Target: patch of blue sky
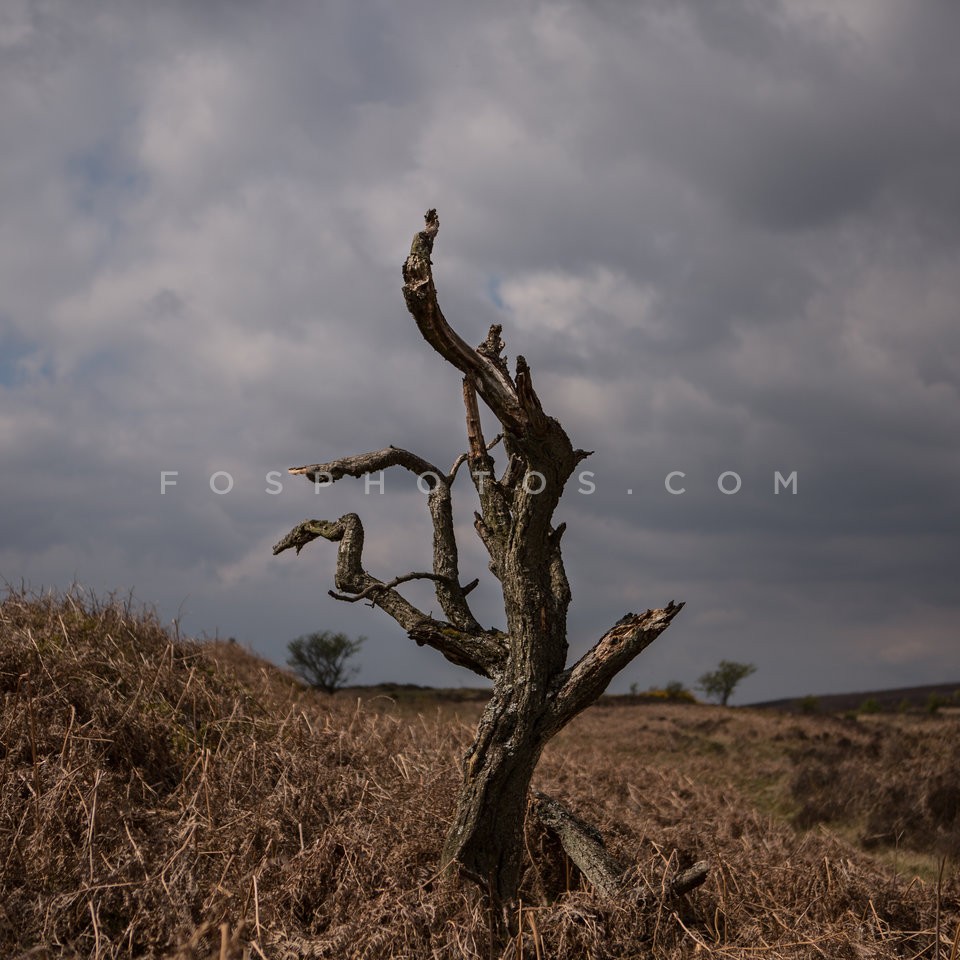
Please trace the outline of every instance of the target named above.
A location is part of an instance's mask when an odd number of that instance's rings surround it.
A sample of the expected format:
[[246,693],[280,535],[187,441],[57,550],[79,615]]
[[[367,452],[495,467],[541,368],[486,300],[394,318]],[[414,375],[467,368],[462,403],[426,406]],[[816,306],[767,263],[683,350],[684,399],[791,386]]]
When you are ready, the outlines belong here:
[[147,180],[146,175],[135,167],[119,142],[108,140],[101,140],[85,150],[73,154],[66,159],[66,174],[72,188],[72,194],[79,210],[98,219],[111,218],[118,207],[144,191]]
[[3,331],[3,318],[0,316],[0,387],[16,386],[31,378],[30,370],[24,362],[35,351],[35,346],[15,334]]
[[486,293],[491,302],[495,305],[498,310],[505,310],[505,303],[502,298],[500,290],[501,286],[501,279],[496,276],[489,276],[486,282]]
[[127,211],[130,205],[147,192],[148,178],[125,153],[121,145],[101,140],[88,149],[73,154],[66,159],[65,172],[74,208],[80,215],[98,224],[101,238],[95,260],[98,266],[114,258],[123,249],[127,238]]
[[122,347],[113,345],[105,347],[90,353],[78,361],[75,368],[71,373],[71,378],[78,383],[101,385],[106,377],[117,372],[123,365],[124,360]]

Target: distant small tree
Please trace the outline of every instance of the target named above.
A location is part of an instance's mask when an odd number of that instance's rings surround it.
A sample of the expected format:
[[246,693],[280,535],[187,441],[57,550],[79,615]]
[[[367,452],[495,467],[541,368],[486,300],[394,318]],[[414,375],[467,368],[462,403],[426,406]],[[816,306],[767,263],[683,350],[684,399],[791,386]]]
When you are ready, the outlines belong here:
[[926,703],[926,710],[931,715],[936,715],[939,711],[941,707],[947,706],[950,702],[949,698],[944,697],[932,691],[928,696]]
[[357,668],[348,666],[348,661],[357,654],[366,638],[351,639],[344,634],[321,631],[301,636],[288,643],[289,654],[287,664],[312,686],[331,694],[342,688],[358,672]]
[[705,673],[699,678],[698,685],[708,696],[715,698],[723,705],[727,705],[729,699],[739,682],[756,671],[755,665],[724,660],[720,660],[717,670]]
[[814,714],[819,712],[820,708],[820,702],[818,697],[809,694],[797,701],[800,712],[806,714]]
[[881,711],[881,706],[879,702],[876,698],[871,697],[864,700],[859,707],[859,712],[865,714],[873,714]]

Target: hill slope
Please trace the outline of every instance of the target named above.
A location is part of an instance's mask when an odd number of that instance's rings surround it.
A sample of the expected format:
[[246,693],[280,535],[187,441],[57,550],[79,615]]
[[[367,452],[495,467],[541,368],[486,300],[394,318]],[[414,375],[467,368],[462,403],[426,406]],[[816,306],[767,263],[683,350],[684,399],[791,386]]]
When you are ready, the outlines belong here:
[[[200,645],[170,636],[153,617],[113,601],[11,594],[0,609],[0,956],[121,958],[464,957],[488,957],[487,922],[471,888],[433,874],[459,778],[459,759],[480,706],[469,704],[412,717],[315,695],[275,668],[232,645]],[[590,710],[551,744],[538,773],[538,786],[557,795],[604,829],[615,852],[636,865],[637,883],[659,884],[665,866],[704,857],[713,863],[711,879],[676,910],[652,915],[633,907],[605,908],[557,856],[548,837],[531,832],[527,845],[535,860],[524,881],[523,957],[701,956],[850,957],[914,956],[931,944],[938,914],[935,885],[892,873],[885,865],[833,835],[792,827],[756,789],[792,767],[785,744],[848,755],[840,740],[869,744],[870,730],[845,733],[818,718],[749,721],[749,711],[659,706]],[[940,896],[942,943],[956,929],[960,888],[951,863]],[[945,779],[940,820],[931,827],[936,843],[951,835],[951,782]],[[911,762],[923,763],[926,740],[915,737]],[[941,730],[930,743],[947,743]]]
[[934,697],[941,705],[960,706],[960,682],[835,694],[824,694],[811,697],[787,698],[750,704],[753,708],[784,710],[790,712],[802,712],[806,709],[816,712],[835,713],[859,710],[864,703],[872,702],[878,710],[890,712],[902,712],[927,709]]

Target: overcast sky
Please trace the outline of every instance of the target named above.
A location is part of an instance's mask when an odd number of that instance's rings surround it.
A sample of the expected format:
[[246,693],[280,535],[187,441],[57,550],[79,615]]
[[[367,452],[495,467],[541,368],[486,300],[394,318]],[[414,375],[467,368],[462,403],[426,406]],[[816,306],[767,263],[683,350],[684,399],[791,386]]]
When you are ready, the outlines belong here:
[[[509,357],[527,356],[544,406],[592,456],[594,493],[574,480],[559,510],[571,587],[570,656],[578,655],[624,613],[683,599],[688,607],[610,689],[695,680],[724,657],[757,664],[738,700],[960,680],[960,62],[957,0],[758,0],[504,3],[4,1],[0,8],[0,499],[0,575],[12,584],[134,593],[190,634],[230,636],[281,663],[290,638],[320,628],[367,636],[360,680],[470,685],[474,676],[411,642],[383,612],[329,599],[336,549],[323,541],[274,559],[270,546],[301,519],[359,512],[367,530],[366,567],[383,580],[430,564],[427,507],[406,472],[386,473],[382,495],[350,480],[316,494],[307,480],[285,477],[282,494],[269,495],[268,472],[397,444],[447,468],[465,444],[459,377],[422,341],[402,301],[400,268],[427,206],[440,210],[434,269],[443,310],[468,343],[480,343],[490,323],[502,323]],[[482,623],[504,623],[471,521],[475,494],[467,483],[455,488],[464,581],[481,576],[475,608]],[[234,488],[219,496],[208,485],[214,471],[229,472]],[[717,490],[725,470],[741,478],[737,494]],[[798,483],[775,494],[776,472]],[[161,470],[179,474],[161,496]],[[417,584],[406,595],[431,604]]]

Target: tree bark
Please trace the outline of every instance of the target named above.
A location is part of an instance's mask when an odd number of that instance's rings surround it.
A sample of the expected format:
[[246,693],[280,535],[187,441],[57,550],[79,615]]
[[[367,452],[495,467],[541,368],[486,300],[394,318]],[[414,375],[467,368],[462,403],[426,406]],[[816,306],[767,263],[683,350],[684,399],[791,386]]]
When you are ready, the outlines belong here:
[[[504,357],[500,325],[493,325],[479,347],[471,348],[448,324],[437,302],[431,256],[440,221],[430,209],[403,266],[405,302],[427,344],[462,373],[468,449],[446,474],[415,454],[395,447],[339,460],[292,468],[291,473],[332,481],[399,466],[424,477],[431,486],[428,502],[434,533],[434,570],[379,581],[362,566],[363,527],[354,513],[333,522],[307,519],[274,546],[275,554],[320,538],[339,543],[335,582],[340,600],[365,599],[393,617],[416,643],[431,645],[453,662],[493,680],[493,690],[464,761],[462,789],[442,854],[444,865],[455,865],[482,888],[495,906],[508,911],[516,899],[524,847],[523,833],[532,775],[547,741],[603,693],[611,679],[667,627],[683,603],[623,616],[577,663],[567,669],[567,609],[572,597],[560,553],[564,524],[553,527],[552,517],[573,470],[590,453],[575,448],[559,422],[544,412],[526,360],[518,355],[512,377]],[[506,629],[482,628],[470,610],[466,596],[477,581],[461,587],[451,504],[451,487],[465,462],[480,502],[474,526],[489,556],[489,569],[501,584]],[[419,578],[432,579],[445,620],[437,620],[414,607],[396,591],[402,583]],[[598,889],[613,896],[619,882],[601,847],[579,844]],[[562,837],[590,836],[582,821],[563,817],[542,797],[537,806]],[[487,405],[501,425],[502,434],[488,445],[483,436],[477,398]],[[498,479],[491,450],[502,438],[507,464]]]

